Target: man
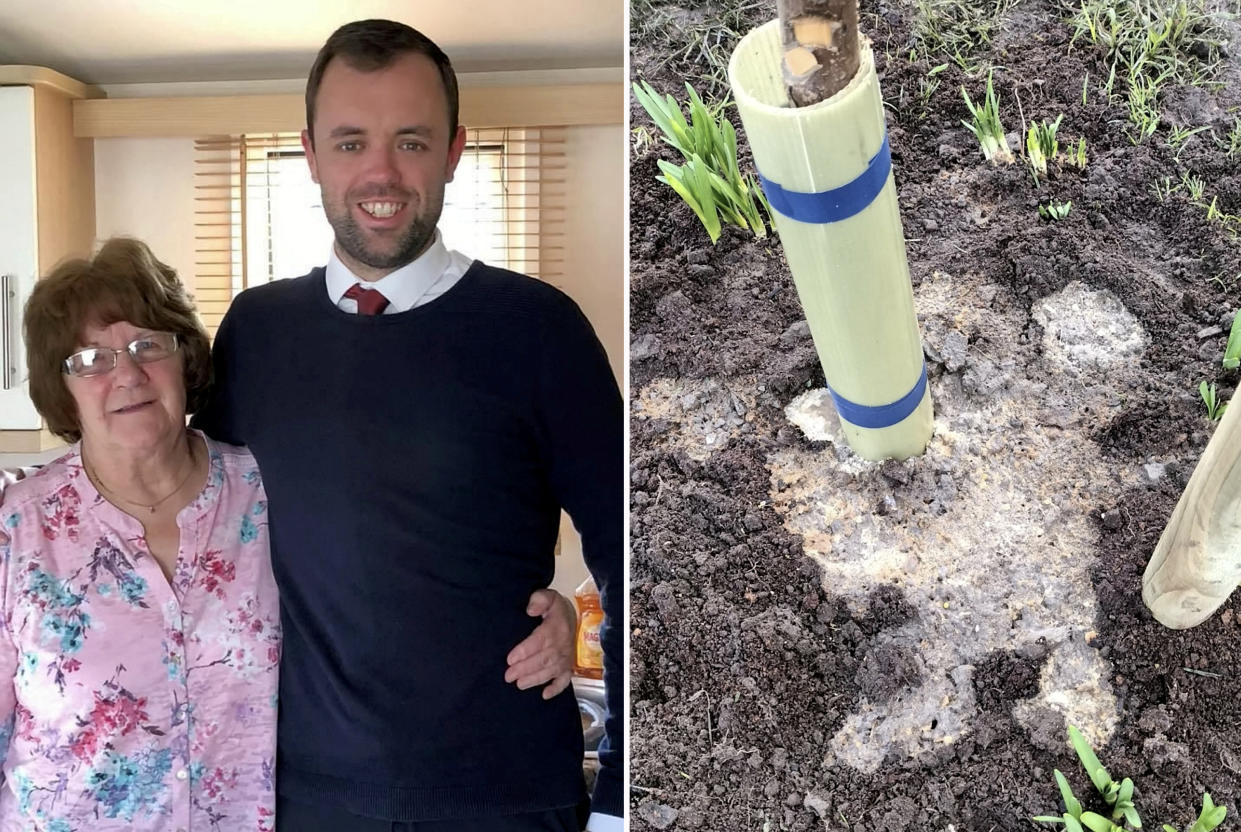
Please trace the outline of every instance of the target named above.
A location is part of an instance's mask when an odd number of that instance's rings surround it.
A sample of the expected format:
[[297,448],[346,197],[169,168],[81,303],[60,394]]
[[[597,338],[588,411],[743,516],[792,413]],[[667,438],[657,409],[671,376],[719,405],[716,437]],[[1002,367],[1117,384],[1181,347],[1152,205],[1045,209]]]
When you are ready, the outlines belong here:
[[559,510],[567,509],[582,535],[585,558],[600,588],[605,614],[605,678],[610,710],[589,829],[622,829],[623,421],[621,399],[602,348],[576,304],[551,286],[447,252],[436,231],[444,190],[464,149],[453,67],[435,43],[403,24],[374,20],[347,24],[328,38],[309,75],[303,146],[336,238],[329,265],[303,277],[251,289],[237,298],[219,330],[215,347],[216,395],[195,423],[214,436],[248,446],[260,464],[269,498],[274,568],[281,592],[284,640],[281,676],[277,822],[295,832],[387,830],[510,832],[578,829],[583,798],[581,726],[574,697],[567,692],[551,698],[507,684],[492,670],[529,629],[525,598],[552,579]]

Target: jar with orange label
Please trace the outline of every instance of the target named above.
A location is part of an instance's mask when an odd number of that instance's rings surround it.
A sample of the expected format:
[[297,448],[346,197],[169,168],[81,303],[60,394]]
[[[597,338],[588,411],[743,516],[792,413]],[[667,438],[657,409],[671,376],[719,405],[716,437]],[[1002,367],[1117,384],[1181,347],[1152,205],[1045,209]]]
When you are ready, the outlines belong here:
[[604,616],[600,601],[598,590],[593,578],[588,578],[576,589],[575,598],[578,615],[574,673],[582,678],[603,679],[603,654],[600,638],[600,629]]

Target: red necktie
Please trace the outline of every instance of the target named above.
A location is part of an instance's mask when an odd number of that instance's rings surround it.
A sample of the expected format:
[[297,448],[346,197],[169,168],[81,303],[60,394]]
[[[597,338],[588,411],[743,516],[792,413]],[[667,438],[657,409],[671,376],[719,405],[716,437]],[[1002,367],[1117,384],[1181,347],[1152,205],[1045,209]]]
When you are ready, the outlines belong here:
[[383,294],[376,290],[364,288],[358,284],[354,284],[344,293],[344,297],[355,300],[357,304],[359,315],[370,316],[379,314],[388,306],[389,301]]

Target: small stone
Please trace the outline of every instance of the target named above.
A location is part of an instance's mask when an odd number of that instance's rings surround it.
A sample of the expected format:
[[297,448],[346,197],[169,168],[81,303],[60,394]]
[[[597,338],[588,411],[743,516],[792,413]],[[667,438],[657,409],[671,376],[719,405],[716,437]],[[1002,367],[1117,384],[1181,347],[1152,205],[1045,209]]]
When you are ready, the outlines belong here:
[[1223,329],[1218,326],[1211,326],[1198,331],[1196,335],[1199,340],[1215,337],[1223,333]]
[[1191,759],[1188,746],[1184,744],[1168,741],[1162,733],[1143,742],[1143,755],[1147,760],[1152,770],[1161,776],[1173,776],[1190,765]]
[[1122,517],[1119,509],[1113,509],[1103,513],[1101,520],[1103,527],[1110,531],[1115,531],[1121,528],[1122,524]]
[[829,804],[825,799],[813,793],[807,793],[803,799],[803,805],[813,811],[819,818],[824,819],[827,817],[829,810]]
[[671,585],[664,583],[660,583],[651,590],[651,599],[661,614],[666,620],[676,617],[678,610],[678,605]]
[[767,782],[764,787],[764,793],[768,798],[775,797],[780,790],[780,784],[778,780],[772,779]]
[[786,749],[782,748],[776,748],[771,757],[771,765],[777,770],[781,770],[786,767],[788,760],[788,753]]
[[658,830],[668,829],[678,818],[678,810],[669,806],[651,801],[640,803],[637,814],[652,827]]
[[1166,471],[1166,466],[1161,463],[1148,463],[1143,466],[1143,470],[1148,482],[1155,483],[1163,477]]
[[630,346],[630,357],[631,361],[640,361],[645,360],[657,354],[660,350],[662,345],[658,337],[651,334],[644,334],[632,342]]
[[1233,623],[1234,615],[1232,609],[1226,609],[1221,616],[1221,623],[1225,626],[1229,626]]
[[792,347],[811,338],[811,333],[808,321],[802,320],[794,323],[788,327],[780,337],[780,344],[785,347]]
[[946,370],[950,372],[957,372],[965,366],[967,357],[968,340],[963,334],[955,330],[950,330],[946,336],[942,349],[943,362]]
[[702,812],[696,809],[690,808],[685,808],[678,814],[678,827],[692,829],[697,829],[702,827],[705,822]]
[[939,225],[934,219],[928,218],[922,219],[922,224],[925,230],[929,232],[938,231]]

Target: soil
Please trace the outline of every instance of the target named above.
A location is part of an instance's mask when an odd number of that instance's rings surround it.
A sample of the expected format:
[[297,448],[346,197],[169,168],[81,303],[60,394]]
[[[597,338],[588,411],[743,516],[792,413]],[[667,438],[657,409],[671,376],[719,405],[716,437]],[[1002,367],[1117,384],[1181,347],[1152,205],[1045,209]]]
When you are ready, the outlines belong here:
[[[1241,155],[1228,158],[1206,130],[1172,150],[1168,127],[1210,125],[1223,138],[1241,104],[1241,70],[1227,51],[1218,89],[1172,88],[1164,94],[1164,123],[1153,141],[1131,144],[1123,110],[1093,88],[1082,105],[1082,80],[1107,77],[1100,53],[1070,40],[1062,9],[1045,0],[1023,0],[980,56],[996,73],[1006,127],[1019,125],[1015,97],[1026,119],[1064,116],[1060,145],[1087,138],[1086,170],[1062,167],[1036,188],[1023,164],[990,167],[965,129],[961,84],[977,99],[984,83],[951,64],[925,108],[918,103],[919,83],[940,59],[909,60],[912,4],[863,2],[862,25],[875,47],[910,267],[936,414],[935,435],[925,455],[901,462],[866,463],[843,446],[817,357],[776,235],[762,239],[728,228],[714,247],[689,208],[655,178],[658,159],[680,160],[659,144],[636,147],[631,164],[631,798],[634,829],[781,830],[1013,830],[1042,828],[1028,818],[1062,811],[1052,772],[1062,770],[1088,808],[1099,803],[1067,742],[1066,723],[1083,729],[1113,776],[1134,778],[1146,829],[1191,823],[1205,789],[1229,809],[1228,830],[1241,804],[1241,677],[1233,653],[1241,643],[1241,606],[1235,598],[1199,628],[1172,632],[1154,621],[1141,601],[1141,573],[1213,429],[1196,391],[1199,380],[1215,381],[1226,400],[1239,380],[1219,366],[1241,283],[1241,241],[1181,193],[1161,200],[1151,187],[1165,176],[1199,175],[1222,212],[1241,215]],[[632,4],[632,75],[681,98],[685,78],[717,99],[728,90],[705,77],[703,26],[723,13],[716,2],[649,0]],[[730,10],[729,24],[741,32],[775,17],[774,1]],[[678,22],[672,48],[640,34],[646,15]],[[1040,222],[1036,206],[1052,197],[1073,202],[1066,220]],[[654,129],[635,101],[632,124]],[[1241,50],[1241,29],[1231,22],[1233,50]],[[743,171],[751,161],[741,132]]]

